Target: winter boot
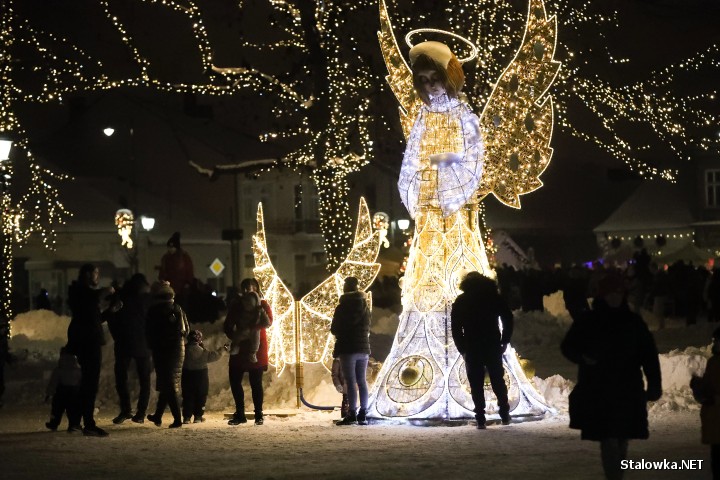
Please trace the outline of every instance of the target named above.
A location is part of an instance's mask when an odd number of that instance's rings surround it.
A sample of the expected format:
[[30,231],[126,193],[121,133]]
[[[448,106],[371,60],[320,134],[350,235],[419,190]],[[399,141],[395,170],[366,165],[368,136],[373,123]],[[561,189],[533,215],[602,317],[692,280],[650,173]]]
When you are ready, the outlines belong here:
[[335,423],[338,426],[355,425],[358,423],[357,418],[357,414],[356,416],[355,412],[351,411],[348,415],[341,420]]
[[82,432],[82,428],[81,425],[77,424],[78,425],[69,425],[67,429],[67,433],[75,433]]
[[501,420],[502,425],[509,425],[510,423],[509,405],[505,405],[501,407],[500,406],[499,412]]
[[160,427],[162,424],[162,419],[161,415],[153,414],[149,414],[148,416],[147,414],[147,419],[154,423],[156,426]]
[[247,419],[244,413],[240,413],[236,412],[233,416],[233,418],[228,421],[228,425],[232,425],[233,426],[247,423]]
[[191,422],[191,418],[189,417],[185,417],[184,419],[183,417],[182,423],[185,424],[190,424]]
[[255,425],[259,426],[264,424],[264,420],[263,413],[261,412],[255,414],[254,423]]
[[179,418],[175,418],[172,424],[169,425],[170,430],[171,429],[178,428],[182,427],[183,423],[183,421]]
[[357,421],[358,425],[368,425],[366,414],[366,409],[362,408],[361,407],[357,415]]
[[477,424],[476,428],[479,429],[486,429],[486,419],[484,414],[477,414],[476,417]]
[[83,428],[83,435],[86,436],[105,437],[109,436],[109,433],[103,429],[99,427],[95,426],[89,426],[91,427],[87,427]]
[[52,431],[57,431],[58,426],[59,425],[51,421],[45,423],[46,428],[47,428]]
[[132,422],[140,424],[144,423],[145,419],[145,414],[143,413],[136,413],[131,419]]
[[128,412],[122,412],[111,421],[115,424],[121,424],[126,420],[133,418],[132,414]]
[[194,422],[192,423],[204,423],[206,420],[204,416],[195,416],[194,418]]

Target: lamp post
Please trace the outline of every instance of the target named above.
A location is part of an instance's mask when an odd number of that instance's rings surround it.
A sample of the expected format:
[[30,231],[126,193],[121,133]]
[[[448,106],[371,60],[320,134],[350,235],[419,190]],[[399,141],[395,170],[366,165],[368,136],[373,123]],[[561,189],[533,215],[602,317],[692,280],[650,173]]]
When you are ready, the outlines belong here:
[[9,189],[12,173],[10,161],[10,153],[13,143],[11,139],[2,137],[0,141],[0,222],[0,250],[2,254],[0,260],[2,283],[0,287],[0,322],[9,321],[12,316],[11,302],[12,290],[12,277],[13,263],[12,252],[14,228],[14,221],[11,210],[11,199]]

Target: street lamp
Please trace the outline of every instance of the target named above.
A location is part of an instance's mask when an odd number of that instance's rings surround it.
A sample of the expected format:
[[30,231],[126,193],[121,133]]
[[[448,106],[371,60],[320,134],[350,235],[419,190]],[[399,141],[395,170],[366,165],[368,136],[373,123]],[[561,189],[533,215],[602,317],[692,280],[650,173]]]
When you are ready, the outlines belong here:
[[155,218],[146,216],[144,216],[144,215],[140,217],[141,224],[144,230],[147,232],[151,231],[154,227],[155,223]]
[[398,219],[397,221],[397,225],[400,230],[404,231],[408,229],[410,225],[410,220],[408,219]]
[[0,138],[0,162],[3,162],[9,160],[9,155],[13,144],[12,140],[5,138]]
[[111,127],[107,127],[103,129],[103,133],[108,137],[111,137],[114,133],[115,129]]

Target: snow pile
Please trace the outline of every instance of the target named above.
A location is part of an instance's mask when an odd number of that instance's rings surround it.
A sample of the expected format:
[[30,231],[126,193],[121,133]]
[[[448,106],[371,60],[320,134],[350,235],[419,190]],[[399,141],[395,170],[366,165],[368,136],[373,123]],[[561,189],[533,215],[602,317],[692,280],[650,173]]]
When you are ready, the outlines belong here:
[[399,323],[399,315],[391,310],[382,308],[374,307],[372,313],[372,321],[370,329],[372,333],[382,335],[394,336],[397,330]]
[[693,375],[702,375],[708,358],[710,354],[710,346],[705,347],[689,347],[683,350],[673,350],[669,353],[660,355],[660,364],[662,373],[663,393],[661,399],[651,405],[650,412],[654,415],[662,415],[667,412],[689,410],[697,410],[701,407],[693,398],[692,393],[689,387],[690,380]]
[[574,386],[573,382],[564,378],[559,375],[554,375],[545,379],[534,377],[532,382],[537,390],[545,399],[547,404],[555,409],[561,414],[568,412],[568,397]]
[[562,318],[564,322],[570,323],[572,322],[569,313],[566,309],[562,291],[558,291],[543,297],[543,305],[546,312],[555,317]]
[[[21,314],[13,321],[10,348],[21,359],[15,367],[9,367],[7,401],[12,403],[29,404],[41,401],[47,380],[57,361],[60,347],[66,343],[66,333],[70,318],[42,310]],[[532,382],[550,405],[561,413],[567,412],[567,398],[573,386],[571,379],[576,367],[562,358],[559,352],[559,345],[571,322],[568,316],[556,316],[548,312],[519,312],[515,313],[516,325],[513,344],[523,357],[531,359],[534,365],[545,369],[544,378],[534,377]],[[710,354],[709,346],[676,349],[660,356],[664,396],[650,407],[653,414],[700,408],[693,399],[689,388],[690,376],[703,374],[706,361]],[[296,408],[295,366],[287,366],[280,376],[272,366],[263,377],[266,409]],[[339,406],[341,397],[332,384],[329,372],[320,364],[305,364],[304,369],[304,398],[311,404],[322,406]],[[234,403],[228,381],[227,353],[220,360],[209,365],[210,389],[207,406],[210,411],[233,411]],[[117,407],[113,368],[114,360],[111,336],[107,335],[108,343],[103,349],[103,361],[97,405],[100,411],[114,413]],[[714,326],[697,325],[686,329],[673,330],[668,338],[663,338],[663,331],[658,332],[660,343],[669,343],[671,337],[676,346],[684,346],[701,338],[707,338],[707,331]],[[397,315],[389,310],[375,308],[372,333],[390,338],[397,328]],[[205,348],[212,350],[219,349],[228,341],[222,330],[222,321],[211,324],[191,325],[203,332]],[[246,379],[244,383],[246,395],[245,406],[250,411],[252,404],[249,386]],[[137,381],[135,373],[130,371],[133,399],[137,396]],[[379,368],[380,363],[373,363],[368,373],[370,380]],[[557,296],[546,297],[546,306],[557,302]],[[155,403],[157,393],[153,392],[151,406]]]

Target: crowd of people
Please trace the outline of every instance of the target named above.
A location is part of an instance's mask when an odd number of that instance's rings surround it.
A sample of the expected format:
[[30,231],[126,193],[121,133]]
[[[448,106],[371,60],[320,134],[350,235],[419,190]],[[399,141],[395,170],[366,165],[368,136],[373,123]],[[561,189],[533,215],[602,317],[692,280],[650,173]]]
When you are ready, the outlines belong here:
[[503,296],[513,310],[543,311],[543,297],[562,290],[566,308],[571,313],[587,308],[587,299],[597,297],[600,280],[611,271],[619,271],[624,279],[628,304],[632,311],[639,312],[641,308],[652,311],[662,317],[671,316],[685,318],[688,325],[696,323],[699,315],[706,315],[710,321],[720,321],[720,267],[710,270],[703,265],[697,267],[690,262],[678,261],[666,267],[653,260],[646,250],[642,248],[624,268],[616,268],[603,265],[600,261],[593,262],[592,266],[577,265],[549,270],[527,269],[516,269],[505,264],[497,269],[497,278]]
[[[228,377],[236,408],[228,425],[247,424],[243,378],[248,373],[256,425],[263,425],[263,375],[269,365],[266,329],[273,324],[272,308],[261,296],[259,283],[252,277],[242,281],[239,295],[230,302],[223,327],[229,343],[216,350],[205,349],[201,330],[191,330],[184,310],[175,300],[176,293],[169,281],[158,281],[150,285],[143,274],[133,275],[119,291],[98,287],[99,269],[91,264],[81,266],[77,279],[69,288],[68,303],[72,311],[67,344],[61,349],[58,364],[48,384],[47,399],[53,398],[47,429],[57,430],[65,414],[68,420],[68,432],[80,432],[89,436],[108,436],[108,432],[95,424],[94,413],[105,341],[103,325],[106,321],[114,342],[116,388],[120,410],[113,423],[149,421],[160,427],[168,406],[173,417],[170,428],[203,421],[209,386],[208,365],[228,353]],[[573,322],[560,347],[564,357],[578,365],[578,380],[569,398],[570,427],[581,430],[581,439],[599,441],[603,468],[608,479],[622,478],[621,461],[627,458],[628,441],[649,438],[647,403],[663,395],[658,352],[652,335],[638,311],[649,307],[659,295],[671,296],[692,320],[705,308],[711,321],[717,321],[719,270],[711,272],[679,263],[661,271],[641,252],[624,271],[595,265],[592,270],[577,267],[550,275],[560,289]],[[487,372],[498,406],[502,425],[511,422],[502,356],[513,335],[512,282],[520,278],[521,293],[529,278],[543,278],[543,273],[524,274],[505,268],[498,270],[498,282],[473,271],[466,275],[460,285],[461,292],[452,305],[451,330],[453,340],[464,360],[478,429],[486,429],[484,383]],[[333,380],[343,398],[342,418],[335,425],[367,425],[368,403],[367,367],[370,354],[369,335],[371,316],[367,295],[358,289],[358,278],[347,277],[329,329],[335,337]],[[703,376],[694,378],[691,387],[702,408],[703,441],[711,445],[712,468],[718,478],[720,454],[718,403],[720,371],[715,362],[720,354],[720,327],[715,332],[711,358]],[[129,364],[135,364],[140,389],[134,412],[128,385]],[[154,413],[147,415],[153,369],[159,395]],[[692,296],[660,285],[677,285],[681,278],[698,291]],[[692,307],[691,296],[699,302],[699,308]]]
[[[94,412],[102,362],[102,351],[105,340],[103,325],[106,321],[114,343],[115,365],[115,383],[120,411],[112,423],[120,424],[128,420],[143,424],[146,419],[158,426],[162,425],[164,411],[169,407],[173,420],[168,428],[178,428],[190,422],[205,422],[204,413],[209,387],[208,363],[220,360],[224,351],[229,350],[229,379],[236,404],[236,413],[228,423],[233,426],[246,422],[242,381],[245,371],[249,374],[255,411],[255,425],[263,425],[263,403],[262,376],[268,365],[267,341],[264,330],[272,324],[272,314],[269,304],[260,298],[258,281],[249,277],[241,283],[242,293],[230,306],[223,326],[230,343],[213,352],[204,348],[202,331],[191,330],[185,311],[175,300],[175,290],[169,281],[158,281],[150,285],[143,274],[134,274],[117,293],[112,287],[98,288],[99,269],[91,263],[81,267],[76,281],[70,286],[68,300],[72,314],[68,332],[68,343],[61,349],[59,361],[48,386],[47,398],[52,397],[51,415],[46,427],[57,431],[64,414],[68,420],[68,432],[81,432],[88,436],[108,436],[108,431],[95,425]],[[128,383],[128,370],[131,363],[135,364],[140,388],[136,405],[133,412]],[[158,399],[154,412],[146,416],[150,398],[151,376],[154,369]]]

